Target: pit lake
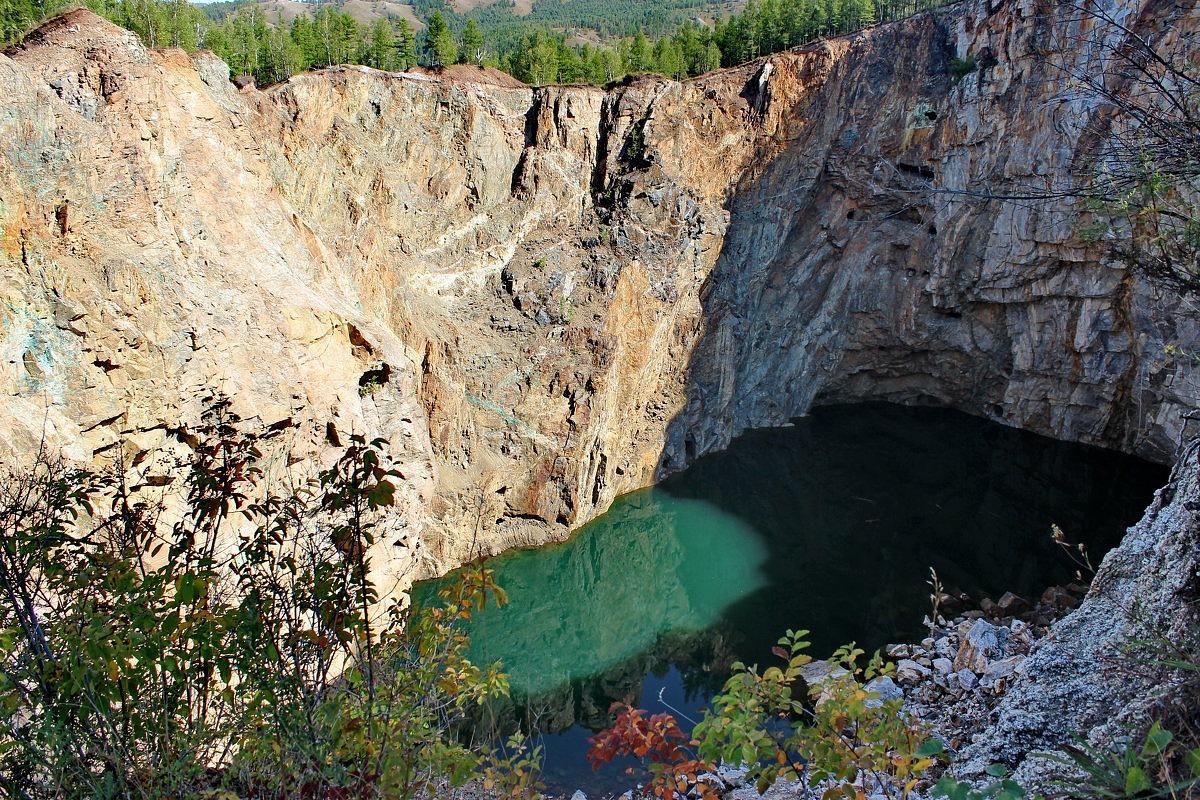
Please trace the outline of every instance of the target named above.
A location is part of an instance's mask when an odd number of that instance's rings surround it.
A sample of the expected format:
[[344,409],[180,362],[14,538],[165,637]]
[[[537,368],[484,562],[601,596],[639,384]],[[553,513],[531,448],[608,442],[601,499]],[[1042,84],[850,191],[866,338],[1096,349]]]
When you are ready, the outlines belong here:
[[[594,797],[627,789],[631,781],[620,762],[595,773],[586,763],[587,738],[608,723],[608,708],[617,700],[698,719],[708,699],[720,688],[733,661],[773,664],[770,648],[788,627],[812,630],[812,656],[825,657],[839,645],[853,640],[869,652],[890,642],[920,641],[929,604],[928,570],[935,569],[947,590],[980,598],[1010,591],[1028,597],[1074,579],[1075,568],[1050,537],[1052,523],[1088,548],[1094,564],[1138,518],[1167,477],[1165,468],[1107,450],[1060,442],[949,410],[867,404],[818,408],[789,427],[754,430],[655,487],[625,495],[565,543],[506,553],[488,562],[510,601],[504,608],[489,608],[470,622],[471,656],[477,665],[500,661],[511,679],[512,699],[487,710],[488,729],[530,731],[544,748],[544,780],[550,790],[567,794],[580,787]],[[416,586],[415,603],[432,602],[438,580]]]

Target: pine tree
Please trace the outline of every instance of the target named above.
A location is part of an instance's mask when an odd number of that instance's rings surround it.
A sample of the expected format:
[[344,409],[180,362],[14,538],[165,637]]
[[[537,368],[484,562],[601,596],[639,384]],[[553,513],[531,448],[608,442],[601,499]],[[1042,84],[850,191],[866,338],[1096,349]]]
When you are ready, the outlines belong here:
[[395,54],[396,44],[391,25],[387,20],[377,19],[372,24],[369,31],[369,44],[367,50],[367,65],[383,70],[391,70],[395,68]]
[[299,48],[292,39],[287,28],[275,27],[268,31],[262,44],[262,54],[259,72],[256,76],[256,81],[263,85],[286,80],[302,68],[302,58]]
[[436,11],[429,18],[424,36],[424,44],[423,49],[426,66],[435,67],[447,66],[455,62],[458,49],[444,17],[440,12]]
[[400,18],[396,25],[395,37],[396,41],[396,69],[405,70],[417,64],[416,37],[411,25],[406,19]]
[[818,0],[809,0],[806,5],[804,13],[805,17],[803,28],[804,32],[802,43],[817,38],[823,34],[828,24],[825,14],[824,5]]
[[320,49],[313,21],[307,14],[301,14],[294,18],[291,27],[291,39],[298,49],[301,55],[302,68],[307,69],[317,63]]
[[633,40],[630,50],[628,68],[631,73],[643,73],[652,70],[653,54],[650,45],[643,31],[639,29]]
[[542,30],[535,30],[525,36],[512,57],[511,67],[514,75],[519,79],[532,85],[542,85],[554,83],[559,79],[558,75],[560,56],[558,43]]
[[557,60],[557,83],[576,84],[586,82],[587,77],[584,63],[576,51],[566,45],[565,40],[556,40]]
[[838,0],[824,0],[824,11],[823,16],[825,20],[825,26],[823,31],[823,35],[832,35],[840,32],[841,16],[840,8],[841,4]]
[[336,11],[332,15],[333,23],[335,63],[360,63],[359,56],[362,38],[360,34],[357,21],[347,13]]
[[876,10],[873,0],[854,0],[854,17],[852,21],[856,30],[876,24]]
[[659,40],[654,49],[654,66],[656,71],[668,77],[679,79],[686,76],[686,71],[681,53],[673,40],[668,38],[664,38]]
[[462,34],[462,46],[459,59],[461,63],[467,63],[481,65],[484,59],[484,39],[482,31],[475,19],[471,18],[467,21]]

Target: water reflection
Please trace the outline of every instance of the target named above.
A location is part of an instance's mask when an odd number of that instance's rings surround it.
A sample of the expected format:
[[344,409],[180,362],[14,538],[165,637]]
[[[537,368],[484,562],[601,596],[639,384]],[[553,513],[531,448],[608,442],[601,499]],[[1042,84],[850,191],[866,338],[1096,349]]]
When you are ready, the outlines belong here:
[[515,694],[536,696],[568,686],[573,680],[633,669],[657,661],[653,653],[674,651],[672,642],[687,641],[687,633],[707,630],[718,622],[723,611],[766,584],[767,546],[748,523],[699,498],[676,498],[657,490],[646,490],[621,497],[612,510],[566,543],[535,551],[508,554],[492,561],[510,601],[504,609],[489,608],[472,621],[472,657],[479,663],[502,659]]

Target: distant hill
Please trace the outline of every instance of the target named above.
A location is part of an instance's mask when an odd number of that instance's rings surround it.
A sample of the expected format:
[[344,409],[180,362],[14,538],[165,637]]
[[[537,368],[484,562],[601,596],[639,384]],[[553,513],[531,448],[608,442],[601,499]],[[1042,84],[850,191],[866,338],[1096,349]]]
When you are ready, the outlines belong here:
[[[290,25],[297,16],[312,13],[318,4],[301,0],[240,0],[233,2],[222,2],[206,4],[200,6],[210,18],[219,21],[240,9],[256,6],[262,9],[269,23]],[[343,0],[329,4],[355,18],[358,22],[368,24],[376,19],[403,18],[418,28],[424,27],[412,4],[393,0]]]
[[[633,35],[640,30],[651,36],[670,34],[689,20],[707,25],[741,8],[746,0],[409,0],[331,0],[330,5],[352,16],[361,23],[369,23],[377,19],[404,18],[417,29],[423,28],[425,19],[434,11],[441,11],[457,30],[472,17],[486,30],[503,39],[509,39],[532,27],[571,35],[575,41],[596,42]],[[234,0],[200,5],[205,13],[214,20],[221,20],[239,8],[260,6],[271,24],[290,24],[300,14],[312,12],[321,4],[302,0]]]

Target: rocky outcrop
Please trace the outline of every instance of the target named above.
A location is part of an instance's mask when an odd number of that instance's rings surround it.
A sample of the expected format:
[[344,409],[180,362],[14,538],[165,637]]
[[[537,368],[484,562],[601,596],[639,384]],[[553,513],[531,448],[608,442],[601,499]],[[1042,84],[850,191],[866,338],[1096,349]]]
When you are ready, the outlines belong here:
[[1184,451],[1167,486],[1159,492],[1142,520],[1130,529],[1123,542],[1104,559],[1080,608],[1055,624],[1021,666],[1020,675],[992,713],[990,722],[965,750],[957,769],[965,775],[980,775],[990,762],[1021,766],[1015,777],[1025,786],[1047,788],[1050,777],[1062,773],[1062,765],[1046,755],[1079,736],[1100,749],[1145,730],[1154,720],[1164,720],[1167,728],[1175,727],[1180,713],[1195,713],[1187,704],[1187,691],[1194,691],[1194,671],[1173,665],[1195,657],[1196,633],[1200,628],[1197,603],[1200,593],[1200,444],[1193,444]]
[[[233,88],[224,65],[209,54],[152,50],[86,11],[69,12],[0,57],[0,282],[1,442],[13,454],[29,453],[44,436],[79,460],[121,460],[141,481],[161,470],[212,390],[229,393],[240,412],[280,432],[280,465],[320,462],[350,433],[388,436],[405,477],[400,516],[409,533],[385,563],[400,580],[443,570],[474,554],[556,539],[602,512],[617,494],[651,482],[752,426],[779,424],[817,402],[872,398],[945,404],[1060,438],[1099,443],[1167,461],[1200,392],[1195,360],[1168,356],[1167,343],[1195,350],[1200,333],[1178,297],[1158,292],[1077,236],[1073,212],[957,193],[1069,178],[1084,152],[1076,134],[1091,109],[1085,100],[1060,98],[1046,51],[1080,24],[1064,9],[1032,2],[968,3],[681,83],[648,77],[608,89],[516,86],[486,74],[392,74],[350,66],[301,75],[264,91]],[[1126,0],[1114,8],[1132,29],[1156,30],[1170,13],[1194,28],[1195,12]],[[1050,53],[1084,66],[1097,54],[1082,46]],[[951,58],[973,59],[979,68],[956,80]]]

